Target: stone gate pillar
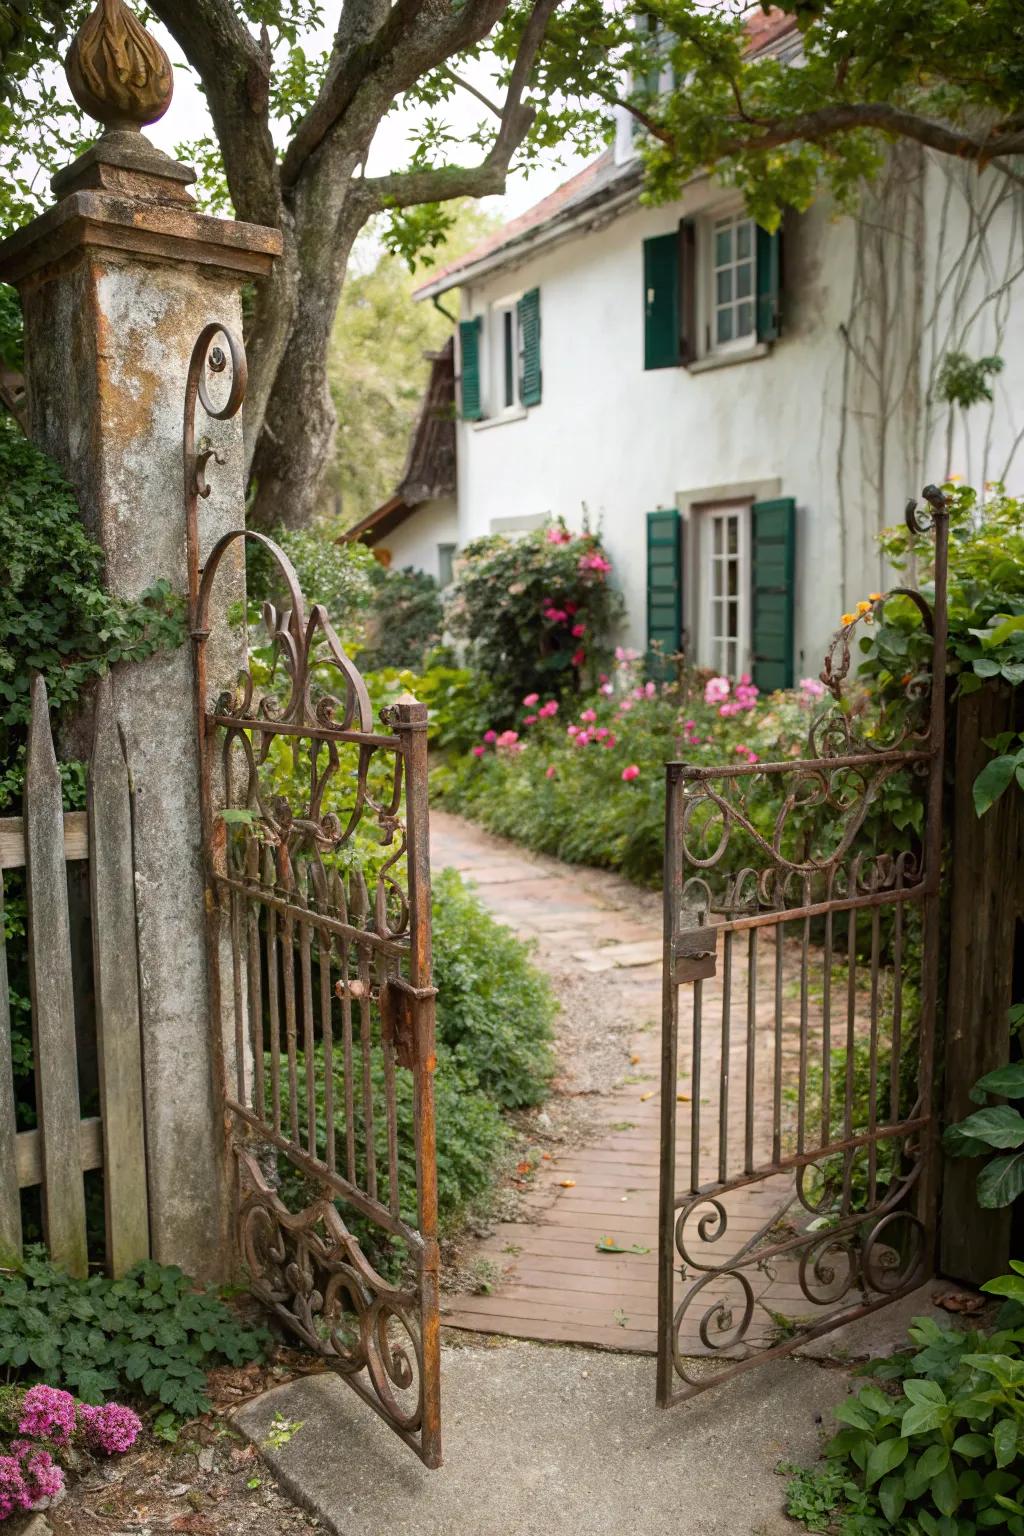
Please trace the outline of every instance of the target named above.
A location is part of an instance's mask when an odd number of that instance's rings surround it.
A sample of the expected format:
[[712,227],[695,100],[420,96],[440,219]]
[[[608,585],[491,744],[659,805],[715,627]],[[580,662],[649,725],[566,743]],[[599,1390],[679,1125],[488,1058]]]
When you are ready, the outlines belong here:
[[[77,492],[84,522],[105,551],[107,588],[133,598],[162,577],[186,592],[186,559],[182,456],[183,405],[190,353],[201,329],[216,320],[241,333],[240,289],[268,272],[281,244],[278,231],[198,214],[188,188],[195,175],[154,148],[138,127],[159,117],[171,98],[168,59],[118,0],[106,0],[85,23],[68,56],[68,77],[81,106],[107,126],[97,143],[54,179],[55,205],[0,245],[0,278],[19,287],[25,314],[27,396],[32,438],[59,463]],[[229,1266],[223,1123],[217,1100],[218,1030],[211,1026],[205,949],[193,668],[189,645],[113,670],[116,715],[124,738],[134,797],[134,850],[152,1253],[201,1277],[218,1278]],[[241,420],[205,421],[199,427],[222,457],[211,496],[200,505],[202,552],[223,532],[244,523],[244,475]],[[225,601],[210,679],[211,691],[232,680],[244,640],[227,625],[227,601],[244,595],[241,543],[222,589]],[[129,80],[109,73],[103,28],[130,26],[136,64]]]

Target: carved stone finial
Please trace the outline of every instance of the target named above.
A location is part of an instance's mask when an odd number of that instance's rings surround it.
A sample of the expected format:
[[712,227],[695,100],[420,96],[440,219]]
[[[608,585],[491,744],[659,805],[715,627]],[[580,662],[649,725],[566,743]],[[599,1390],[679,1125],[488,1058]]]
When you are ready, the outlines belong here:
[[72,42],[64,65],[72,94],[84,111],[109,129],[140,129],[142,125],[157,121],[166,111],[173,93],[173,76],[169,59],[159,44],[149,35],[122,0],[100,0]]

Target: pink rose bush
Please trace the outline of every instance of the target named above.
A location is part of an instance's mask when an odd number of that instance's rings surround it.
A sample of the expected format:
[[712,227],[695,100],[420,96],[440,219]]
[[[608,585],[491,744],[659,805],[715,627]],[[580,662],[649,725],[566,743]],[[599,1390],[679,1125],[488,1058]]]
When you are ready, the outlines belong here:
[[140,1418],[130,1407],[113,1402],[95,1406],[80,1403],[67,1391],[40,1383],[25,1391],[9,1410],[4,1404],[4,1420],[9,1433],[13,1424],[17,1429],[4,1451],[0,1451],[0,1522],[20,1512],[39,1508],[63,1493],[66,1474],[59,1458],[71,1455],[75,1447],[103,1455],[122,1454],[133,1447],[143,1427]]

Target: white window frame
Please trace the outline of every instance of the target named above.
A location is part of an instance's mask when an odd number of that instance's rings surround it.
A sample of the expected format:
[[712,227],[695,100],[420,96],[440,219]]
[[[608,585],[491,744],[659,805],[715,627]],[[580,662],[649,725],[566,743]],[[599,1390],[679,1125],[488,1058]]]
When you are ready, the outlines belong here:
[[[751,503],[745,500],[717,503],[696,509],[693,521],[697,547],[696,578],[698,665],[713,668],[717,673],[734,679],[751,670]],[[735,596],[728,596],[725,578],[716,589],[716,567],[721,568],[724,579],[728,563],[736,563],[737,577]],[[736,637],[728,636],[727,606],[736,604]],[[733,518],[736,523],[737,536],[735,553],[728,552],[728,524]]]
[[[710,357],[723,357],[739,353],[748,353],[757,346],[757,265],[755,224],[740,204],[731,203],[714,207],[700,218],[698,262],[702,277],[699,283],[700,334],[704,339],[703,355]],[[736,256],[734,241],[733,259],[727,268],[716,268],[716,232],[726,221],[735,228],[741,225],[750,225],[750,294],[741,299],[736,296],[736,275],[741,259]],[[723,342],[717,339],[717,324],[720,305],[717,298],[717,283],[719,269],[733,272],[732,296],[728,303],[734,317],[738,320],[740,303],[749,302],[751,314],[750,329]],[[749,258],[742,258],[745,266]]]
[[[488,417],[492,422],[518,418],[526,413],[521,400],[522,340],[518,311],[518,302],[522,295],[518,292],[493,301],[489,306],[486,345]],[[506,397],[506,351],[505,347],[506,317],[509,317],[512,351],[511,402]]]

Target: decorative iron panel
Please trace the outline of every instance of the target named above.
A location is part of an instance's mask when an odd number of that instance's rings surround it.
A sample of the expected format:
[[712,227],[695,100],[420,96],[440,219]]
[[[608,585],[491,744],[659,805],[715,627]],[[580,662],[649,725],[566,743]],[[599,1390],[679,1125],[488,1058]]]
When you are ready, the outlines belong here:
[[[321,605],[307,610],[289,559],[269,537],[241,528],[222,537],[199,569],[196,513],[211,452],[193,436],[196,399],[215,418],[235,413],[245,389],[242,347],[224,327],[212,325],[196,341],[184,418],[192,625],[196,664],[213,1029],[218,1030],[223,996],[234,1009],[234,1041],[226,1046],[224,1101],[237,1171],[236,1239],[251,1290],[306,1347],[319,1355],[432,1467],[440,1464],[438,1251],[433,1079],[435,1063],[428,830],[426,707],[406,695],[374,717],[367,689]],[[259,544],[271,561],[280,598],[262,605],[263,646],[249,638],[248,662],[209,709],[207,648],[224,558],[244,540]],[[213,404],[208,375],[228,370],[227,343],[231,383],[223,405]]]
[[[811,716],[806,757],[708,768],[671,763],[667,771],[660,1216],[658,1401],[665,1407],[903,1295],[930,1273],[934,1235],[935,1163],[932,1086],[939,947],[938,912],[945,707],[947,506],[941,491],[928,487],[930,515],[906,509],[913,532],[935,528],[935,603],[906,588],[873,599],[837,633],[821,672],[825,702]],[[859,715],[849,685],[854,650],[896,596],[914,603],[932,640],[929,670],[903,678],[899,706],[880,718]],[[915,832],[900,833],[884,806],[898,797]]]

